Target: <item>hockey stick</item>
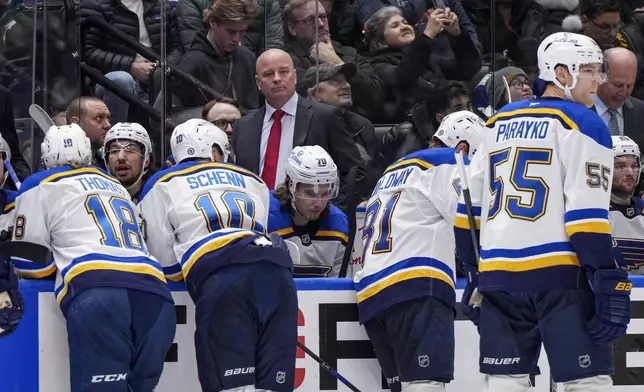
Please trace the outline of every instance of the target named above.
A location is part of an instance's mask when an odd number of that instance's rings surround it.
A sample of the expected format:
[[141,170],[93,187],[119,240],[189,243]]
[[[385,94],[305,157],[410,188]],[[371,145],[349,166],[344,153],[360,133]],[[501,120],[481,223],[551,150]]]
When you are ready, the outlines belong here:
[[328,372],[345,385],[351,390],[355,392],[361,392],[361,391],[341,375],[334,369],[318,356],[313,352],[305,346],[305,345],[298,341],[297,346],[303,350],[307,354],[317,362]]
[[50,127],[54,127],[55,123],[43,108],[36,104],[32,104],[29,108],[29,114],[31,118],[32,118],[45,134],[46,134]]
[[346,277],[348,267],[352,252],[357,230],[356,219],[357,198],[355,194],[356,189],[355,185],[358,167],[354,166],[349,171],[347,178],[347,200],[348,222],[348,229],[349,237],[347,241],[339,275],[340,279]]
[[[456,159],[459,175],[461,179],[461,188],[463,193],[470,230],[474,250],[477,263],[479,262],[479,253],[478,242],[476,236],[476,222],[474,217],[471,198],[463,156],[463,151],[456,152]],[[469,305],[476,306],[480,306],[482,302],[482,297],[477,288],[475,288],[470,298]],[[468,281],[472,282],[471,272],[468,272]]]

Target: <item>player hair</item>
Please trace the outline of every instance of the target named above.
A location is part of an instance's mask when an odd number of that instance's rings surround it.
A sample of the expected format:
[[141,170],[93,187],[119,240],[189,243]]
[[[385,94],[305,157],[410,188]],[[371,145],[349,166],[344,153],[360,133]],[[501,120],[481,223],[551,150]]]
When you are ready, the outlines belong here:
[[90,96],[80,96],[73,99],[68,105],[65,111],[66,119],[68,124],[72,124],[72,118],[76,117],[80,119],[87,114],[87,102],[103,102],[102,100],[96,97]]
[[202,119],[206,120],[207,116],[209,112],[216,104],[221,103],[232,105],[236,108],[241,112],[241,107],[237,100],[227,97],[222,97],[214,99],[208,102],[203,108],[201,115]]
[[605,13],[620,13],[621,10],[619,1],[615,0],[582,0],[580,3],[580,16],[586,16],[590,21],[594,20],[601,15]]
[[286,175],[284,182],[278,185],[274,193],[274,197],[280,202],[280,210],[290,210],[292,207],[292,196],[289,190],[290,178]]
[[365,23],[363,33],[364,34],[363,43],[367,50],[372,53],[382,50],[388,46],[385,41],[384,35],[387,25],[387,23],[391,17],[398,15],[404,17],[401,10],[397,7],[393,6],[387,6],[382,8],[381,8],[372,14]]
[[469,97],[469,93],[466,87],[459,82],[451,81],[449,83],[425,100],[426,109],[433,118],[436,113],[443,113],[449,108],[452,100],[459,97],[465,96]]
[[209,26],[212,22],[216,23],[242,21],[248,21],[256,17],[259,13],[259,8],[257,0],[213,0],[210,6],[203,11],[203,20],[205,24]]

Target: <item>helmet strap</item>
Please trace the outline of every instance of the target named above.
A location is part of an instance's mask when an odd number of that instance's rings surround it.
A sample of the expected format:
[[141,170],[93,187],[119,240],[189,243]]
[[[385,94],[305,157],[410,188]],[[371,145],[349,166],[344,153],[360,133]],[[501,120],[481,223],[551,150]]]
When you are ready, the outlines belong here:
[[572,86],[562,85],[555,77],[554,83],[556,86],[563,90],[565,96],[567,100],[574,101],[574,99],[572,95],[571,90],[575,88],[577,81],[577,75],[573,74],[571,74],[571,75],[573,79]]

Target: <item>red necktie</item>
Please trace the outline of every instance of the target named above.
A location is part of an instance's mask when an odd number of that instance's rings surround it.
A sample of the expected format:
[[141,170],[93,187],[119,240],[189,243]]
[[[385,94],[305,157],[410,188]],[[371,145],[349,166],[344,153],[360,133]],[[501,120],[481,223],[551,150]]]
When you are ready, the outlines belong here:
[[276,174],[277,170],[282,128],[281,120],[285,113],[284,111],[277,109],[273,115],[273,123],[270,130],[270,134],[268,139],[268,143],[264,159],[264,165],[262,173],[262,178],[270,190],[275,189]]

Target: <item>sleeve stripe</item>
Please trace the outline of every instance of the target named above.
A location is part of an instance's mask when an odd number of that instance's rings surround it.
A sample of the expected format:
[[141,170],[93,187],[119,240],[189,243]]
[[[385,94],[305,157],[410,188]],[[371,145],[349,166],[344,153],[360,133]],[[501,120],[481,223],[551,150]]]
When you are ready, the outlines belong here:
[[[454,226],[459,229],[470,230],[469,218],[461,216],[456,216],[454,220]],[[476,218],[478,219],[475,219],[476,229],[480,231],[480,219]]]
[[569,211],[564,214],[564,219],[566,223],[580,220],[591,219],[599,219],[608,220],[608,209],[596,208],[590,208],[588,209],[583,209],[573,210]]
[[583,233],[606,234],[611,235],[611,228],[609,222],[605,221],[606,222],[585,222],[583,223],[566,225],[566,231],[569,237],[570,237],[577,233]]
[[[457,209],[457,213],[463,214],[467,216],[467,212],[466,205],[462,203],[458,203]],[[482,211],[481,207],[472,206],[472,210],[473,214],[476,218],[480,216]]]

